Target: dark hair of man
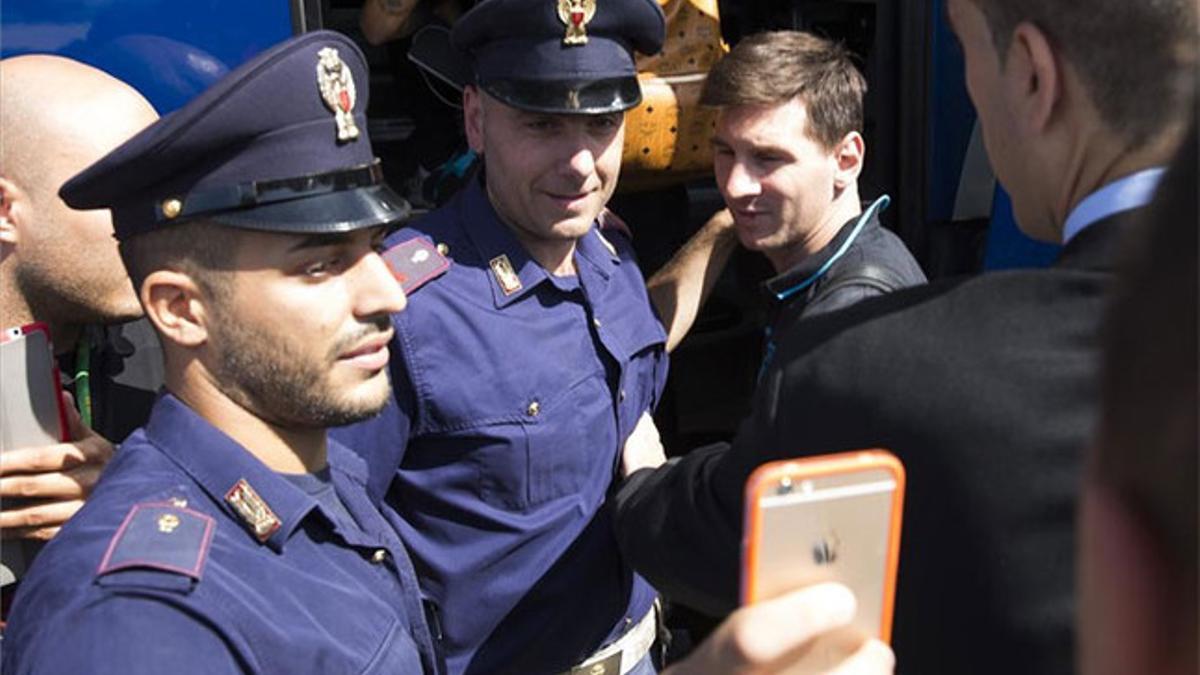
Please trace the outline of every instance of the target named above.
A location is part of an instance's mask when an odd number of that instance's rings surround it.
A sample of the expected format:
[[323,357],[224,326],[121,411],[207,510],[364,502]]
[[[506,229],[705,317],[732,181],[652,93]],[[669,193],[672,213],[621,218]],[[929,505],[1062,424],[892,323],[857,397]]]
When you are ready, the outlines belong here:
[[1043,31],[1076,69],[1105,123],[1133,143],[1142,143],[1175,126],[1195,87],[1197,13],[1195,0],[972,0],[985,16],[1002,63],[1007,53],[1015,26],[1028,21]]
[[830,150],[849,133],[863,130],[863,100],[867,87],[865,80],[852,61],[849,51],[841,45],[808,33],[793,31],[773,31],[755,34],[745,38],[710,70],[701,93],[701,104],[714,107],[750,105],[767,106],[786,103],[798,97],[805,106],[808,116],[808,127],[811,138]]
[[157,270],[171,270],[185,273],[194,279],[206,293],[213,297],[222,297],[227,290],[227,278],[217,272],[228,268],[236,243],[237,229],[199,220],[181,223],[133,236],[119,244],[121,257],[135,288],[139,290],[147,277]]
[[1198,446],[1200,442],[1198,414],[1198,270],[1197,265],[1200,218],[1197,191],[1197,158],[1200,148],[1193,123],[1192,132],[1160,188],[1142,228],[1130,242],[1129,259],[1116,292],[1106,328],[1102,416],[1090,478],[1110,488],[1135,515],[1170,566],[1170,588],[1181,616],[1167,617],[1184,629],[1195,631],[1198,562],[1197,517]]

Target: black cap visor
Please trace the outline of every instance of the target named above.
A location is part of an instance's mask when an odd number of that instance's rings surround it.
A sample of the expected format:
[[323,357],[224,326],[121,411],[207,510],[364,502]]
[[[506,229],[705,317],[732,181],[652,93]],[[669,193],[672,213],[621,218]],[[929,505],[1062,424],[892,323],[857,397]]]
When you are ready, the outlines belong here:
[[496,79],[480,82],[479,86],[491,96],[512,107],[533,112],[557,114],[601,114],[621,112],[637,106],[641,100],[641,90],[635,75],[593,80],[542,80]]
[[228,226],[261,231],[310,234],[346,232],[405,221],[411,213],[411,205],[385,185],[381,185],[343,190],[262,205],[253,208],[225,211],[208,216],[211,220]]
[[409,204],[385,185],[379,159],[368,164],[325,173],[201,188],[178,198],[163,200],[155,206],[154,218],[158,227],[205,218],[226,225],[263,231],[303,233],[344,232],[406,220],[412,211]]

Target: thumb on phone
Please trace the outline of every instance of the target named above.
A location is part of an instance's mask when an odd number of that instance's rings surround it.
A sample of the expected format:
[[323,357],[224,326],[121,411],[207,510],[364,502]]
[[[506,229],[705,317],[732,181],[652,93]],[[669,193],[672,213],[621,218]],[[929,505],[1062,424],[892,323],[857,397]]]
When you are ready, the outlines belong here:
[[83,424],[82,419],[75,405],[75,401],[73,395],[69,392],[65,390],[61,392],[63,408],[65,412],[67,423],[67,441],[77,441],[93,432]]

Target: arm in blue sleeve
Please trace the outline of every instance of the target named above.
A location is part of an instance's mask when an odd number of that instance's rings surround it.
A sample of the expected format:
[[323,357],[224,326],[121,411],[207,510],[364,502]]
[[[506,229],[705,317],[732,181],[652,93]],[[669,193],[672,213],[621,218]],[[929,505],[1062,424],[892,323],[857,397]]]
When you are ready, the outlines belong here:
[[201,617],[157,599],[141,596],[116,595],[107,597],[68,615],[56,625],[40,627],[32,645],[23,651],[16,664],[12,675],[43,673],[89,673],[95,675],[157,675],[165,672],[174,675],[219,675],[251,672],[216,628]]

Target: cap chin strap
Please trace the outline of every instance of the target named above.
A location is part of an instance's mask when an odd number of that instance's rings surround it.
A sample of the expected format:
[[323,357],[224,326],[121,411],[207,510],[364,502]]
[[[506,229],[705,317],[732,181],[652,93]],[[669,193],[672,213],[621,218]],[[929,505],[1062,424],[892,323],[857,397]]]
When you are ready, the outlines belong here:
[[[155,222],[162,223],[254,207],[348,190],[377,186],[383,183],[383,173],[380,160],[376,158],[371,163],[347,169],[317,174],[261,181],[253,181],[232,185],[195,190],[183,196],[164,200],[155,206]],[[172,201],[176,202],[172,213],[164,213],[164,208]]]

